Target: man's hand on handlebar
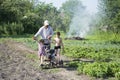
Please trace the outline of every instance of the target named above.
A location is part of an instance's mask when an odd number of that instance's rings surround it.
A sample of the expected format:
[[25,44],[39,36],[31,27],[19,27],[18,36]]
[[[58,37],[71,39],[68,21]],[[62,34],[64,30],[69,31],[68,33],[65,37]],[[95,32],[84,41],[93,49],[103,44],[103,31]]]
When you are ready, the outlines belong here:
[[51,36],[49,36],[46,38],[50,40],[51,38]]

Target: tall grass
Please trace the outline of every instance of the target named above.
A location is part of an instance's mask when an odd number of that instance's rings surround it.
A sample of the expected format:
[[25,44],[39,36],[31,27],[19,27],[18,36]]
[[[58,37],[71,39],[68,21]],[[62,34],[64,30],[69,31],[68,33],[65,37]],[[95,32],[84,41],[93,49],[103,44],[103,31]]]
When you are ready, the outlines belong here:
[[120,41],[120,33],[115,33],[111,31],[107,32],[101,31],[96,32],[98,31],[95,32],[95,33],[90,36],[87,37],[90,39],[92,39],[104,41],[118,41],[116,42]]

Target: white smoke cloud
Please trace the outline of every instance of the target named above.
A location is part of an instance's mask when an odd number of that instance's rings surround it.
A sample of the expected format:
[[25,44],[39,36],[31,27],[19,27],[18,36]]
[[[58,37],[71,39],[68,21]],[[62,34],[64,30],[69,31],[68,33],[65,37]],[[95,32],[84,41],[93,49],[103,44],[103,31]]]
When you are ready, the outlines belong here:
[[85,37],[88,33],[90,29],[90,25],[91,17],[89,13],[87,12],[85,8],[81,7],[80,8],[79,4],[74,12],[74,15],[70,24],[70,25],[68,33],[67,32],[68,37]]
[[[93,1],[89,0],[79,0],[84,4],[82,5],[86,6],[86,9],[84,9],[79,6],[76,8],[76,11],[74,11],[74,17],[73,17],[69,27],[69,32],[67,34],[68,37],[75,36],[84,37],[88,34],[89,34],[90,29],[91,31],[91,26],[90,26],[92,18],[91,17],[91,13],[92,15],[96,13],[97,13],[98,9],[97,10],[98,0],[91,0]],[[53,3],[53,5],[59,9],[62,5],[63,3],[67,1],[68,0],[37,0],[35,1],[39,1],[47,3]]]

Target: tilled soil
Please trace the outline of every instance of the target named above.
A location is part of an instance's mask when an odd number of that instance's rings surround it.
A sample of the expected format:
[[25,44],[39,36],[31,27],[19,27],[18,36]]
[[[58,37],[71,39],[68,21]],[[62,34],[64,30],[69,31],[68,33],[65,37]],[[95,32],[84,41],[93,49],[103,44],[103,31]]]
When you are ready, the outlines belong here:
[[44,70],[38,67],[38,68],[34,65],[38,65],[37,64],[36,60],[33,60],[26,57],[26,54],[33,54],[37,52],[35,51],[34,51],[27,47],[23,44],[18,42],[12,41],[7,41],[3,43],[0,43],[0,80],[90,80],[89,78],[83,75],[79,76],[75,74],[77,73],[74,71],[70,71],[65,68],[58,68],[57,71]]

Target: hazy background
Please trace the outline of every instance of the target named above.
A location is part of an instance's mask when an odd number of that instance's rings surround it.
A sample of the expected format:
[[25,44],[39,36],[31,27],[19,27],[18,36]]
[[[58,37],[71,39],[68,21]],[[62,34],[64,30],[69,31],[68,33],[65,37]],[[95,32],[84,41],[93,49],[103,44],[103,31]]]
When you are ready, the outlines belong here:
[[[84,5],[86,6],[88,11],[90,12],[88,13],[96,13],[98,10],[97,6],[98,4],[98,0],[80,0],[83,4]],[[56,7],[59,9],[62,5],[63,3],[67,1],[68,0],[37,0],[39,1],[47,3],[51,3]]]
[[[67,37],[71,37],[75,36],[73,37],[79,37],[77,36],[81,37],[84,37],[88,34],[92,32],[91,27],[92,27],[94,26],[90,26],[93,19],[92,17],[94,16],[95,18],[95,14],[96,14],[98,10],[97,6],[98,4],[98,0],[91,0],[93,1],[89,0],[81,0],[81,2],[84,7],[85,5],[85,8],[82,7],[81,4],[78,4],[74,9],[76,10],[71,10],[73,14],[73,16],[70,24],[69,25],[69,29],[67,33]],[[38,1],[44,2],[48,4],[48,3],[52,3],[55,7],[57,7],[58,10],[62,5],[64,3],[66,3],[64,2],[68,0],[40,0]]]

